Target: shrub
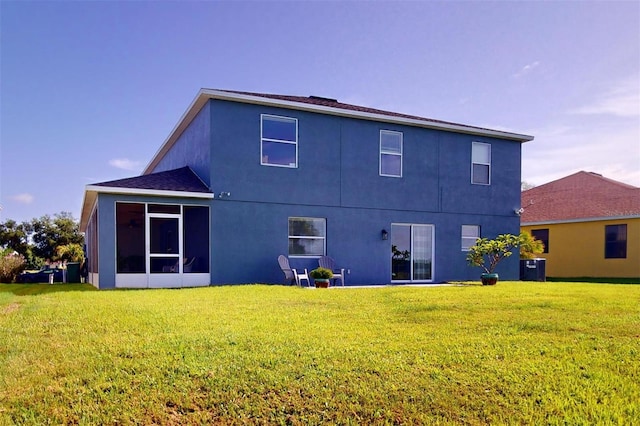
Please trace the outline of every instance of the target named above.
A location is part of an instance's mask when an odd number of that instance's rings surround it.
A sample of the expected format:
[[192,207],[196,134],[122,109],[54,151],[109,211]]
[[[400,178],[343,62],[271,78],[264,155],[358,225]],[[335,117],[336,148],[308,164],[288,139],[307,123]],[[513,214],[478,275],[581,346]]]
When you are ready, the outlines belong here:
[[26,262],[23,256],[12,251],[10,252],[7,251],[0,253],[0,282],[5,283],[11,283],[15,282],[18,276],[25,268]]
[[309,274],[312,278],[317,279],[329,279],[333,278],[333,274],[331,270],[326,268],[319,267],[311,271]]

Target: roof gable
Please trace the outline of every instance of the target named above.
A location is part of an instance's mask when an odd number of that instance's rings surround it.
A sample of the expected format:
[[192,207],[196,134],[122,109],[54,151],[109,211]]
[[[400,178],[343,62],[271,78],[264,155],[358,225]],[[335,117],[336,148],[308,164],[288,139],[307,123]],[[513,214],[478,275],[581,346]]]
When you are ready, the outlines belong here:
[[168,137],[156,153],[143,172],[145,174],[152,172],[164,156],[176,142],[202,108],[211,100],[220,100],[250,104],[264,105],[345,117],[398,124],[461,133],[505,139],[520,143],[534,140],[533,136],[518,134],[506,131],[495,130],[431,119],[417,116],[386,111],[338,102],[338,100],[313,96],[306,97],[234,91],[228,90],[201,89]]
[[188,167],[127,178],[91,184],[86,186],[80,222],[80,231],[85,233],[90,215],[95,205],[99,193],[180,197],[213,199],[214,195],[204,182]]
[[522,192],[521,197],[521,205],[524,211],[521,217],[521,223],[537,223],[619,217],[640,216],[640,188],[606,178],[596,173],[581,171],[574,174]]

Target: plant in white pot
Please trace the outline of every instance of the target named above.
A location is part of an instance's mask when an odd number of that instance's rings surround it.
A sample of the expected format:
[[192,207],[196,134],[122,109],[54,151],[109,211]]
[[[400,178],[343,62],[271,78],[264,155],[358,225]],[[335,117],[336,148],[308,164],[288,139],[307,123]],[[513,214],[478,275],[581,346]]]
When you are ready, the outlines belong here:
[[314,280],[315,286],[319,288],[328,288],[330,280],[333,278],[333,273],[330,269],[319,267],[309,272],[309,274]]

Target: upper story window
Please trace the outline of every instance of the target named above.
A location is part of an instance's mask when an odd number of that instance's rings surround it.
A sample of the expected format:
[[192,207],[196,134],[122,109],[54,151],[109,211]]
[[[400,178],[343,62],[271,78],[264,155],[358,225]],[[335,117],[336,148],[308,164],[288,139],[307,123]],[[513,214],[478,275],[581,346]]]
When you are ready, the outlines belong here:
[[469,251],[472,246],[475,245],[477,239],[480,238],[480,225],[462,225],[461,232],[461,241],[462,251]]
[[289,256],[310,257],[317,257],[325,255],[326,239],[326,219],[322,218],[296,217],[290,217],[288,222]]
[[537,240],[541,241],[542,242],[544,246],[543,253],[549,253],[549,229],[532,229],[531,231],[531,235]]
[[379,172],[380,176],[398,177],[402,177],[403,136],[401,132],[382,130],[380,132],[380,155]]
[[261,164],[273,166],[295,168],[298,166],[298,120],[293,118],[284,117],[262,114],[261,117]]
[[490,185],[491,170],[491,145],[486,143],[472,142],[472,184]]
[[618,225],[605,225],[605,258],[627,258],[627,224],[620,224]]

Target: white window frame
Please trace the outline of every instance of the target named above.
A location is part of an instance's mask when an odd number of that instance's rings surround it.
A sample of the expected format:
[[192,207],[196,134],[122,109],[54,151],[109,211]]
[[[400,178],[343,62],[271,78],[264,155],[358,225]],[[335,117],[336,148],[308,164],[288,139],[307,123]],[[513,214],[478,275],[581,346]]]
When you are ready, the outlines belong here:
[[[491,185],[491,144],[487,143],[477,142],[472,142],[472,146],[471,177],[471,183],[477,185]],[[488,166],[488,183],[480,182],[476,182],[474,178],[474,166],[475,164]],[[487,162],[479,161],[473,157],[474,148],[473,150],[473,146],[482,146],[487,147],[488,151],[488,155],[489,161]]]
[[[462,251],[469,251],[471,246],[475,245],[477,239],[481,238],[481,230],[480,225],[464,225],[464,223],[461,227],[461,247]],[[477,232],[475,236],[465,236],[465,226],[468,230],[474,228]]]
[[[387,130],[380,130],[379,143],[379,176],[389,177],[402,178],[403,174],[403,134],[402,132]],[[383,156],[387,156],[389,155],[400,156],[400,175],[390,174],[384,174],[382,171]],[[394,135],[399,135],[400,141],[400,153],[396,152],[384,150],[382,146],[382,142],[383,134]]]
[[[436,230],[434,224],[412,223],[391,223],[391,229],[392,235],[391,237],[393,242],[394,227],[408,227],[410,230],[410,264],[410,279],[406,280],[397,280],[393,278],[393,268],[390,264],[392,276],[390,278],[392,283],[418,283],[422,282],[426,283],[434,281],[435,273],[436,254],[435,251]],[[431,262],[431,277],[428,279],[414,279],[414,258],[416,251],[416,243],[414,230],[419,227],[426,228],[430,228],[431,232],[431,243],[430,248],[431,258],[429,259]],[[394,261],[390,259],[392,263]]]
[[[260,131],[261,135],[260,144],[260,159],[261,165],[275,167],[294,168],[298,168],[298,119],[290,117],[280,116],[268,114],[261,114],[260,123]],[[287,144],[291,144],[295,146],[295,163],[287,165],[283,164],[277,164],[266,162],[264,161],[263,150],[263,142],[270,142]],[[266,138],[263,135],[263,126],[265,118],[268,119],[270,118],[282,121],[290,121],[295,123],[295,141],[286,140],[282,139]]]
[[[326,255],[326,241],[327,229],[326,218],[314,217],[305,217],[296,216],[292,217],[288,217],[287,226],[288,242],[292,239],[307,239],[322,240],[322,254],[314,254],[306,255],[294,254],[288,253],[288,257],[293,258],[318,258],[322,256]],[[323,221],[324,226],[323,231],[324,235],[320,236],[290,235],[289,230],[290,226],[289,226],[291,219],[298,220],[319,220]]]

